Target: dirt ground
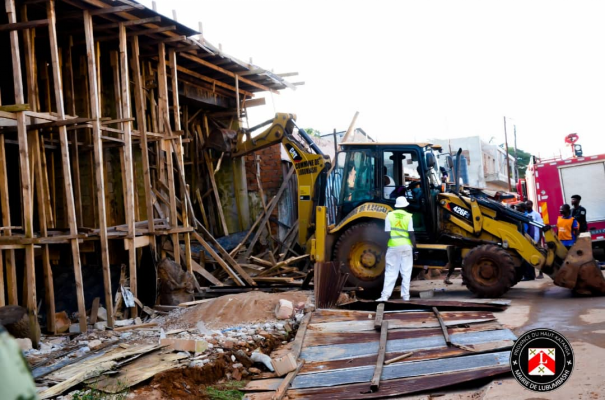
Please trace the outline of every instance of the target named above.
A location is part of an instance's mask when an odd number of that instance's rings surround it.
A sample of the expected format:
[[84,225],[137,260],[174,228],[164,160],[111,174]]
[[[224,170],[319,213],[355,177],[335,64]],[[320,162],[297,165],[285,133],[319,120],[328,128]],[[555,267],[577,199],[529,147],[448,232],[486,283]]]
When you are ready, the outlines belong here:
[[278,293],[268,293],[257,291],[228,296],[224,296],[208,302],[185,309],[180,313],[171,315],[162,326],[167,329],[188,328],[195,327],[198,322],[203,321],[208,329],[223,329],[233,327],[238,325],[262,322],[275,321],[275,308],[280,299],[290,300],[296,308],[297,303],[306,303],[312,293],[301,291]]
[[[511,305],[506,311],[495,313],[499,321],[518,335],[535,328],[550,328],[563,334],[572,344],[576,360],[576,366],[568,382],[557,390],[547,393],[537,393],[527,390],[515,381],[511,376],[495,380],[483,385],[462,386],[466,388],[436,390],[426,394],[419,394],[405,399],[551,399],[605,399],[605,297],[578,297],[573,295],[570,290],[555,286],[550,278],[546,277],[544,279],[519,283],[502,298],[511,299]],[[416,290],[446,288],[443,292],[435,292],[435,298],[440,299],[468,298],[469,294],[459,278],[453,280],[454,284],[446,287],[440,280],[421,281],[413,282],[411,288]]]

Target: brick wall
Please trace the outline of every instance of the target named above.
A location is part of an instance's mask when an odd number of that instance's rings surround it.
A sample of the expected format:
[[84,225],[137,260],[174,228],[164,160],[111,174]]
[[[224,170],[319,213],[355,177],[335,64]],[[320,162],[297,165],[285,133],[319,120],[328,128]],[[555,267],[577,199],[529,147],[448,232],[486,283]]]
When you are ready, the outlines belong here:
[[[256,155],[260,157],[260,173],[261,183],[267,203],[276,195],[283,182],[283,174],[281,158],[281,144],[277,144],[257,152]],[[256,171],[255,155],[251,154],[246,156],[245,164],[247,185],[249,193],[251,199],[258,198],[258,193],[259,189],[257,184],[256,175]],[[276,219],[278,218],[278,208],[276,207],[271,215]],[[254,212],[250,215],[253,222],[259,214]],[[277,224],[271,223],[274,234],[277,232]],[[261,208],[263,206],[256,206]]]

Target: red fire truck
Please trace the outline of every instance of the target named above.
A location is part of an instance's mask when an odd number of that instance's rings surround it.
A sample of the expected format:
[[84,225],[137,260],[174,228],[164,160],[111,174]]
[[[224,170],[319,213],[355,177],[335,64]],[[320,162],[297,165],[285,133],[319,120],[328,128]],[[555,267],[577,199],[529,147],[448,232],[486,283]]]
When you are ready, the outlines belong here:
[[537,211],[541,213],[545,224],[556,225],[560,206],[566,203],[571,205],[571,196],[577,194],[582,197],[581,204],[587,210],[587,222],[595,248],[605,248],[605,154],[593,156],[582,156],[581,147],[575,144],[578,138],[576,134],[570,134],[565,141],[571,145],[574,156],[569,158],[540,159],[533,156],[527,169],[525,179],[520,179],[517,186],[517,190],[523,200],[532,200]]

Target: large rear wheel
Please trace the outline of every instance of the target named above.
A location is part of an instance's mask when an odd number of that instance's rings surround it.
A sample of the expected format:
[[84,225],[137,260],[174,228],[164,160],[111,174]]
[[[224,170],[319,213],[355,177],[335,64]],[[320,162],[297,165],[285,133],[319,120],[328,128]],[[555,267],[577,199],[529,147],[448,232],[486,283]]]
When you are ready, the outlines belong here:
[[378,223],[360,223],[354,225],[346,230],[339,238],[336,243],[333,255],[333,260],[340,264],[342,270],[349,274],[348,281],[350,285],[367,289],[373,289],[382,287],[385,267],[385,258],[389,234],[384,231],[384,226]]
[[509,253],[503,249],[493,245],[481,245],[471,250],[466,256],[463,261],[462,268],[462,274],[463,284],[472,292],[480,297],[495,298],[499,297],[506,293],[510,288],[516,284],[516,270],[513,259]]

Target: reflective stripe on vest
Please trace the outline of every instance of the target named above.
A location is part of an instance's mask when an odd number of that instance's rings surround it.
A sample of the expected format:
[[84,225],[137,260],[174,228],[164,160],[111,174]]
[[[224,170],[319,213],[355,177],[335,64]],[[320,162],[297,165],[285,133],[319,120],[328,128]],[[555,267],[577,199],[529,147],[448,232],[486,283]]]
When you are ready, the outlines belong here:
[[389,221],[391,228],[390,234],[390,238],[388,242],[388,246],[392,247],[404,245],[413,245],[409,237],[408,227],[412,217],[412,215],[404,211],[396,210],[397,211],[392,211],[387,214],[387,218]]
[[559,240],[571,240],[573,239],[572,235],[572,231],[573,223],[575,219],[573,218],[569,218],[567,219],[560,216],[557,223],[558,232],[558,236]]

